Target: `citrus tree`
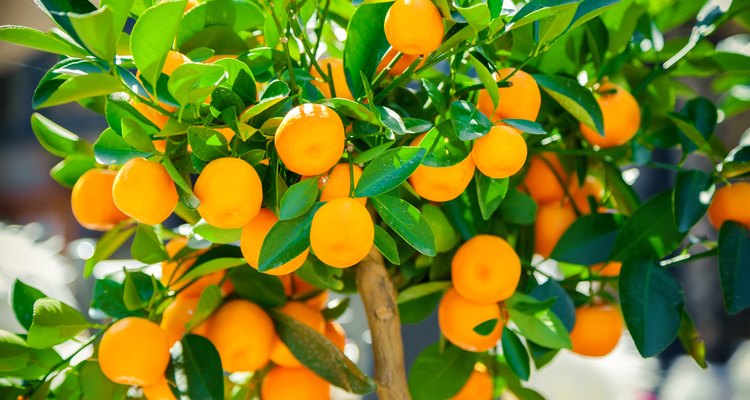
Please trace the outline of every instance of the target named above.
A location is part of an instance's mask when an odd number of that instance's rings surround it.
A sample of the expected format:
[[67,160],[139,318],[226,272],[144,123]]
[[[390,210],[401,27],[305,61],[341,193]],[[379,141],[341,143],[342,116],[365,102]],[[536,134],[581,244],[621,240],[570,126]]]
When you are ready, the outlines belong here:
[[[381,399],[490,399],[507,390],[523,400],[542,397],[523,383],[562,350],[597,358],[611,352],[626,327],[643,357],[654,356],[678,339],[698,364],[705,367],[705,348],[685,307],[685,294],[670,270],[698,258],[716,257],[727,312],[736,313],[750,307],[750,184],[739,181],[750,172],[750,148],[727,149],[714,134],[719,121],[750,108],[740,89],[748,86],[747,36],[731,37],[717,44],[704,39],[723,23],[746,24],[750,13],[748,1],[536,0],[514,4],[497,0],[398,0],[394,2],[330,0],[100,0],[35,0],[57,26],[46,32],[18,26],[0,27],[0,40],[60,55],[38,85],[32,100],[36,110],[75,102],[102,115],[109,125],[92,144],[38,113],[30,123],[43,148],[62,159],[50,172],[55,181],[72,189],[72,213],[83,227],[104,232],[83,271],[84,278],[132,238],[129,253],[144,266],[95,279],[89,317],[17,280],[11,300],[23,333],[0,332],[1,398],[296,399],[325,399],[332,384],[357,395],[376,391]],[[349,306],[346,296],[328,303],[328,291],[361,295],[372,334],[375,374],[372,380],[343,354],[345,333],[336,320]],[[423,349],[406,377],[400,324],[422,321],[436,309],[442,340]],[[677,178],[659,194],[643,200],[633,191],[638,166],[671,171]],[[677,77],[710,78],[720,104],[700,96]],[[719,234],[705,237],[690,232],[706,213]],[[682,155],[674,164],[651,159],[657,149],[675,149]],[[78,351],[62,356],[52,347],[72,340],[81,342]],[[704,159],[711,171],[685,168],[689,155]],[[693,27],[687,35],[668,32],[685,25]]]

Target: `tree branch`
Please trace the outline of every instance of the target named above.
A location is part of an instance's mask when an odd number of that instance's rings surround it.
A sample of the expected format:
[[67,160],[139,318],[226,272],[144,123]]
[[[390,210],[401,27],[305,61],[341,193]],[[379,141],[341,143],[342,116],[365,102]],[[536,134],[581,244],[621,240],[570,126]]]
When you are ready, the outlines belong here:
[[411,399],[408,389],[404,362],[403,347],[395,290],[384,265],[383,257],[374,246],[369,255],[357,266],[357,286],[361,296],[367,316],[372,338],[372,346],[375,364],[375,379],[377,383],[377,392],[379,400],[407,400]]

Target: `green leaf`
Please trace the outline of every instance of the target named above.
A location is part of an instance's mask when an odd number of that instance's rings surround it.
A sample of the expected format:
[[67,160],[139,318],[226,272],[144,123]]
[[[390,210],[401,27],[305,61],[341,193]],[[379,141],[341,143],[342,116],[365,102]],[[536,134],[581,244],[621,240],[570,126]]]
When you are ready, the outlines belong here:
[[126,118],[121,121],[122,135],[126,143],[127,143],[135,149],[142,152],[149,153],[155,153],[156,150],[152,140],[145,128],[135,118]]
[[[567,2],[556,7],[556,12],[549,16],[539,20],[538,26],[535,24],[535,32],[536,36],[535,41],[540,44],[549,44],[566,31],[574,17],[579,3],[577,1],[573,2]],[[558,0],[556,3],[560,3]]]
[[450,109],[450,116],[452,125],[454,130],[460,139],[466,141],[476,139],[483,136],[489,132],[493,125],[491,121],[472,104],[462,100],[452,102]]
[[721,227],[719,234],[718,255],[720,279],[726,309],[728,313],[735,314],[750,307],[750,232],[737,222],[727,220]]
[[93,256],[86,261],[84,268],[83,277],[88,278],[91,274],[96,264],[100,261],[107,259],[125,243],[135,232],[135,227],[128,227],[128,225],[122,223],[105,233],[97,242]]
[[620,0],[582,0],[578,5],[573,19],[568,28],[569,31],[579,26],[600,15],[620,2]]
[[121,34],[129,16],[135,0],[100,0],[100,8],[107,7],[112,12],[113,20],[112,29],[117,37]]
[[227,78],[226,70],[222,66],[215,64],[187,63],[180,66],[173,71],[169,79],[168,86],[169,92],[180,105],[195,104],[200,104],[211,94],[218,84]]
[[509,182],[509,178],[497,179],[490,178],[478,171],[477,170],[475,177],[477,192],[477,196],[482,217],[486,221],[490,219],[494,213],[500,206],[504,199],[508,191]]
[[33,113],[31,119],[31,128],[42,146],[48,151],[53,154],[60,157],[66,157],[76,154],[93,154],[90,144],[80,138],[71,132],[38,113]]
[[553,349],[570,348],[571,344],[568,332],[566,328],[555,314],[549,308],[538,307],[541,303],[530,297],[521,294],[517,292],[508,302],[510,319],[515,323],[521,334],[529,340],[545,347]]
[[701,368],[707,368],[705,343],[697,330],[693,321],[688,312],[684,312],[678,334],[678,337],[686,352],[688,354],[692,357]]
[[154,264],[169,258],[165,249],[164,245],[157,235],[153,226],[142,224],[139,223],[136,229],[135,237],[131,246],[131,254],[133,258],[145,264]]
[[278,307],[283,306],[286,302],[286,297],[283,284],[279,278],[275,276],[261,273],[251,267],[235,268],[230,275],[230,279],[234,286],[238,296],[258,304],[263,307]]
[[40,8],[66,32],[72,36],[75,40],[79,40],[70,22],[68,13],[71,12],[75,14],[85,14],[96,10],[96,6],[87,0],[35,0],[36,5]]
[[432,81],[422,78],[420,81],[422,85],[427,93],[430,100],[440,114],[444,114],[447,110],[447,106],[445,102],[445,98],[438,88]]
[[399,293],[397,297],[397,304],[401,304],[416,300],[436,293],[442,293],[453,285],[450,281],[434,281],[419,284],[409,287]]
[[82,175],[89,170],[94,168],[96,164],[95,158],[89,155],[83,155],[75,154],[70,156],[69,156],[54,166],[50,171],[50,176],[61,185],[71,189]]
[[178,279],[178,281],[187,282],[215,272],[246,265],[246,261],[244,258],[226,257],[217,257],[219,258],[214,258],[201,263],[195,263],[197,264]]
[[277,334],[283,343],[288,347],[290,351],[302,364],[327,381],[351,393],[358,394],[367,394],[373,392],[376,387],[374,382],[368,377],[331,342],[325,337],[315,330],[289,316],[271,309],[270,314],[274,321]]
[[419,165],[426,152],[423,148],[405,146],[386,151],[368,164],[365,168],[354,191],[355,197],[367,197],[376,196],[387,192],[399,186],[409,178],[409,177]]
[[123,90],[122,82],[114,76],[100,73],[92,73],[90,74],[73,76],[66,79],[55,79],[56,86],[53,91],[41,90],[37,90],[34,94],[32,101],[32,105],[35,109],[39,109],[68,103],[94,97],[107,95]]
[[200,335],[186,334],[179,342],[178,348],[171,352],[172,357],[170,371],[174,372],[176,385],[179,392],[188,398],[199,399],[224,399],[224,378],[221,361],[218,351],[208,339]]
[[222,290],[217,284],[210,284],[201,293],[200,297],[193,316],[185,327],[189,331],[196,327],[209,318],[214,311],[219,308],[223,300]]
[[213,243],[222,244],[226,244],[233,243],[240,240],[242,228],[232,229],[225,229],[217,228],[208,224],[205,220],[202,219],[193,226],[193,233],[199,235],[203,238]]
[[722,177],[730,178],[747,174],[750,170],[750,146],[741,146],[732,150],[719,166],[717,166],[717,170],[721,173]]
[[298,276],[315,287],[326,288],[338,291],[342,291],[344,288],[344,283],[341,279],[343,275],[343,270],[329,266],[325,264],[312,255],[310,255],[299,269],[294,273]]
[[541,125],[536,122],[522,119],[504,119],[500,121],[523,132],[536,135],[546,135],[547,133]]
[[387,260],[396,265],[400,265],[400,260],[397,246],[395,241],[387,232],[387,231],[378,225],[374,225],[375,231],[374,244],[376,247]]
[[464,385],[473,371],[476,360],[476,355],[449,344],[441,351],[439,344],[435,343],[427,347],[417,356],[412,365],[408,377],[408,386],[414,400],[423,400],[446,399],[456,395]]
[[398,304],[399,314],[400,319],[403,324],[415,324],[421,322],[431,315],[437,307],[443,295],[443,292],[435,292],[435,293],[421,297],[415,300]]
[[339,98],[331,98],[329,99],[321,99],[316,103],[325,105],[337,111],[336,112],[348,117],[352,118],[375,125],[379,125],[380,121],[370,109],[358,102],[347,99]]
[[123,302],[128,310],[132,311],[147,308],[156,293],[158,287],[156,279],[152,276],[140,271],[130,270],[126,270],[123,285]]
[[538,74],[533,76],[539,86],[567,111],[584,124],[589,127],[600,133],[604,133],[604,126],[601,110],[593,94],[587,89],[581,86],[576,80],[559,76],[545,75]]
[[589,214],[576,219],[560,239],[551,254],[551,258],[563,262],[584,265],[592,265],[609,260],[618,235],[620,231],[621,217],[616,214]]
[[673,215],[670,211],[672,206],[672,198],[671,191],[667,190],[656,196],[639,208],[623,226],[615,242],[612,259],[621,260],[638,255],[647,255],[652,254],[658,258],[662,258],[676,249],[681,243],[685,235],[677,229]]
[[458,242],[459,238],[455,230],[443,212],[442,209],[435,205],[427,203],[422,206],[421,212],[431,229],[435,238],[435,245],[437,253],[443,253],[452,250]]
[[42,32],[32,28],[23,26],[8,25],[0,27],[0,40],[33,49],[55,54],[79,57],[84,57],[87,55],[86,51],[79,47],[78,45],[61,39],[48,33]]
[[624,261],[619,280],[620,286],[619,292],[624,319],[639,352],[644,357],[651,357],[666,349],[676,338],[681,324],[685,305],[685,298],[683,289],[670,272],[659,266],[657,259],[641,256],[635,256]]
[[509,223],[521,225],[533,224],[536,219],[537,206],[533,199],[528,195],[515,190],[510,190],[507,193],[499,208],[499,212],[503,220]]
[[34,304],[33,322],[28,332],[27,343],[30,347],[39,349],[46,348],[62,343],[73,338],[90,326],[84,317],[74,308],[57,300],[49,298],[38,299]]
[[133,158],[141,157],[145,158],[150,156],[154,153],[148,152],[144,152],[134,149],[123,137],[119,135],[111,128],[106,128],[100,135],[93,147],[96,159],[99,163],[108,165],[123,164]]
[[382,55],[387,51],[389,45],[386,39],[383,27],[386,13],[390,7],[390,3],[375,3],[371,4],[364,4],[357,7],[349,20],[347,31],[347,39],[344,44],[343,58],[345,71],[349,88],[356,99],[365,95],[364,85],[360,79],[360,70],[366,78],[371,79]]
[[313,177],[301,181],[289,187],[281,198],[279,216],[279,220],[288,220],[296,218],[306,213],[314,204],[317,199],[319,191],[317,178]]
[[224,135],[215,130],[201,127],[191,126],[187,130],[189,144],[192,148],[194,155],[201,160],[208,162],[218,158],[227,157],[229,154],[229,144]]
[[32,324],[33,320],[33,315],[34,303],[39,299],[47,297],[44,293],[37,289],[24,283],[18,279],[16,279],[13,285],[12,292],[12,307],[16,318],[23,328],[28,330]]
[[677,227],[680,232],[688,232],[705,214],[708,208],[710,202],[711,194],[714,190],[715,186],[712,181],[712,177],[704,172],[699,170],[681,170],[677,172],[677,177],[673,194],[673,213]]
[[375,107],[378,112],[378,116],[380,123],[388,129],[392,131],[397,135],[403,135],[408,133],[403,121],[401,117],[398,113],[388,107],[380,106]]
[[693,122],[688,120],[688,117],[675,113],[668,113],[668,116],[681,132],[687,136],[690,141],[703,153],[715,161],[719,161],[723,159],[727,156],[726,151],[719,146],[715,141],[711,141],[710,139],[712,135],[705,135],[697,129]]
[[30,351],[24,340],[20,337],[14,334],[4,330],[0,330],[0,372],[11,371],[22,369],[28,364]]
[[40,349],[28,348],[28,361],[26,367],[12,372],[12,375],[21,379],[28,380],[41,380],[54,366],[58,366],[62,360],[61,356],[52,348]]
[[421,253],[428,256],[436,256],[436,252],[434,236],[429,225],[418,209],[406,201],[396,197],[381,195],[371,199],[374,207],[385,223],[389,225],[393,230],[415,249]]
[[568,8],[572,5],[576,5],[580,0],[532,0],[521,8],[513,17],[509,23],[504,28],[506,32],[513,30],[542,19],[556,15]]
[[112,318],[123,318],[128,316],[135,315],[132,311],[127,308],[123,300],[123,284],[110,279],[97,279],[94,284],[90,310],[96,312],[101,312]]
[[454,165],[466,159],[470,154],[471,150],[467,142],[460,139],[457,135],[450,120],[446,120],[429,130],[419,143],[419,147],[426,149],[427,151],[421,164],[432,167],[446,167]]
[[567,330],[571,331],[574,325],[576,316],[574,303],[570,296],[558,282],[552,279],[548,279],[543,284],[536,286],[531,290],[530,295],[539,301],[544,303],[550,300],[554,300],[550,308],[553,313],[559,318]]
[[492,333],[499,322],[497,318],[494,318],[483,322],[477,325],[473,329],[473,331],[482,336],[486,336]]
[[170,158],[166,157],[162,159],[162,164],[177,186],[181,201],[189,208],[196,209],[201,202],[193,192],[191,183],[189,183],[189,174],[180,172],[176,167]]
[[259,260],[259,271],[266,272],[278,267],[290,261],[302,253],[309,248],[310,244],[309,236],[312,219],[317,209],[321,207],[323,203],[318,202],[306,213],[296,218],[289,220],[276,222],[267,235],[262,245]]
[[395,141],[388,141],[384,143],[366,150],[360,153],[354,157],[353,162],[357,164],[361,164],[366,163],[381,155],[392,146],[394,145]]
[[490,9],[486,3],[477,3],[479,4],[474,4],[468,7],[462,7],[456,6],[456,9],[461,16],[466,20],[466,22],[478,32],[482,31],[490,25]]
[[615,164],[611,162],[604,162],[604,171],[606,179],[606,186],[611,189],[612,195],[617,203],[619,211],[628,216],[633,214],[640,206],[640,199],[631,186],[624,181],[620,168]]
[[144,79],[153,85],[157,82],[163,68],[167,54],[173,44],[186,4],[186,0],[179,0],[160,3],[145,10],[139,17],[133,27],[130,37],[130,46],[135,64]]
[[86,360],[81,363],[79,375],[79,385],[81,397],[87,399],[120,399],[125,397],[129,386],[116,384],[108,379],[102,371],[98,361],[94,360]]
[[104,6],[101,8],[86,14],[69,14],[68,16],[72,25],[80,39],[88,50],[95,56],[103,60],[108,62],[114,59],[116,52],[116,39],[120,32],[114,32],[114,15],[109,7]]
[[513,331],[509,329],[504,329],[501,340],[503,355],[508,365],[515,375],[524,381],[528,380],[530,373],[530,366],[529,355],[523,343]]

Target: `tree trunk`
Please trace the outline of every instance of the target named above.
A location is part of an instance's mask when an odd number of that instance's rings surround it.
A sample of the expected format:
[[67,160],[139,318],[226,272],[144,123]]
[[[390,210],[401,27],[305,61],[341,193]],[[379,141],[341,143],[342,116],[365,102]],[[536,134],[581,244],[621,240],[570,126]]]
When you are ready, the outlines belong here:
[[383,257],[374,246],[372,251],[359,265],[357,271],[357,285],[366,311],[372,339],[372,346],[375,364],[375,380],[377,384],[377,392],[379,400],[407,400],[411,398],[408,389],[404,362],[403,347],[395,290],[383,262]]

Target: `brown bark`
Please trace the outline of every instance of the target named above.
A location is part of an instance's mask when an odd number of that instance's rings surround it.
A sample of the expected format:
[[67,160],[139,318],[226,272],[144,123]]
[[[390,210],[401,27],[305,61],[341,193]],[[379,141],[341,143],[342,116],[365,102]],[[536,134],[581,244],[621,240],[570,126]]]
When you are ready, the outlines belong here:
[[396,292],[384,264],[383,257],[374,246],[370,253],[359,265],[357,271],[357,286],[366,311],[372,339],[372,346],[375,364],[375,380],[377,384],[377,392],[379,400],[406,400],[411,399],[408,389],[406,378],[400,322],[396,300]]

